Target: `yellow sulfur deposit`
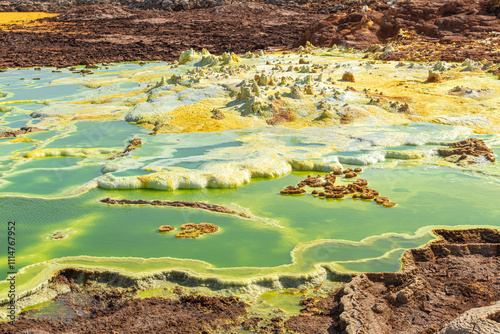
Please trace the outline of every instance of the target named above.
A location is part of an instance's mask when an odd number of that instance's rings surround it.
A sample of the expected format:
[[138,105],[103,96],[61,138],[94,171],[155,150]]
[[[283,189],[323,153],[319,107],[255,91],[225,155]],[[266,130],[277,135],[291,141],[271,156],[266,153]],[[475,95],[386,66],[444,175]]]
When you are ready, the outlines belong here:
[[40,19],[48,17],[54,17],[60,14],[54,13],[32,12],[4,12],[0,14],[0,27],[3,26],[15,24],[22,24],[34,21]]

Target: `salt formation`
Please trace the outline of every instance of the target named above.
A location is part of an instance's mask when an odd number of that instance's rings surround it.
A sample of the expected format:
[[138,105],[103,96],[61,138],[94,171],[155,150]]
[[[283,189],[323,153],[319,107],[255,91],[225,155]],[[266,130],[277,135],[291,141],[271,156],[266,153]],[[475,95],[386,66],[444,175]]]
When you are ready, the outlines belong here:
[[429,70],[428,76],[426,81],[430,83],[437,83],[441,82],[441,78],[440,74],[431,70]]
[[53,149],[36,149],[25,154],[24,157],[27,158],[33,158],[56,157],[60,156],[71,157],[87,157],[105,155],[116,153],[117,151],[116,149],[104,148],[63,148],[59,149],[55,148]]

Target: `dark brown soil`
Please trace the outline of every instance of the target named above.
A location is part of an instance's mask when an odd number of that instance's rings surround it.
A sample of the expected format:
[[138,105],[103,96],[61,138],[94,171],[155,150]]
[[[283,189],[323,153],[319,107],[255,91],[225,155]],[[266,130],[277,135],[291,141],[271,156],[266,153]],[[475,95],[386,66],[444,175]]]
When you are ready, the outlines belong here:
[[176,12],[133,10],[107,5],[83,6],[70,9],[57,17],[43,20],[37,24],[18,25],[5,27],[0,32],[0,67],[62,66],[83,65],[106,62],[145,61],[159,60],[164,61],[175,61],[182,51],[193,48],[199,51],[204,48],[215,54],[226,52],[244,53],[261,49],[290,47],[311,24],[325,15],[311,13],[305,9],[288,10],[277,6],[254,3],[240,4],[236,3],[205,9],[198,9]]
[[57,284],[67,285],[72,292],[59,296],[56,300],[62,311],[50,317],[37,314],[36,310],[24,312],[14,324],[0,323],[0,333],[91,333],[219,333],[241,328],[261,333],[282,333],[289,331],[296,333],[367,333],[388,334],[435,333],[461,314],[473,308],[488,306],[500,299],[500,231],[491,229],[449,230],[435,230],[441,239],[425,247],[407,251],[403,257],[404,269],[397,273],[372,273],[360,274],[342,288],[331,292],[330,296],[309,298],[302,301],[303,308],[301,314],[287,318],[278,317],[268,320],[249,316],[247,310],[249,306],[235,297],[182,296],[178,299],[159,298],[131,299],[136,293],[135,288],[90,288],[95,280],[99,280],[98,273],[89,274],[70,269],[62,271],[54,280]]
[[155,297],[144,299],[131,299],[130,292],[85,291],[85,293],[77,292],[69,293],[58,298],[56,303],[66,312],[50,319],[42,318],[35,319],[36,312],[26,312],[12,325],[8,323],[0,323],[0,333],[4,334],[23,333],[41,334],[52,333],[187,333],[225,332],[241,322],[241,318],[245,316],[248,305],[234,297],[223,297],[217,298],[202,296],[183,296],[176,300]]

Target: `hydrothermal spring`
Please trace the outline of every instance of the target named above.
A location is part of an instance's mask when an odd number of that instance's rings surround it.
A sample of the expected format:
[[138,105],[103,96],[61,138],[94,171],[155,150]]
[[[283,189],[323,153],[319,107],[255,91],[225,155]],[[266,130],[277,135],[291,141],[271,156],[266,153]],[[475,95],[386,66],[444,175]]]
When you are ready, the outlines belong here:
[[[236,291],[266,291],[337,278],[355,272],[400,270],[400,258],[406,249],[421,246],[434,239],[433,228],[499,227],[500,164],[478,157],[467,163],[441,157],[436,152],[453,142],[469,138],[481,138],[497,155],[500,151],[499,123],[500,82],[484,69],[485,64],[403,63],[375,61],[344,49],[303,49],[297,53],[229,55],[217,56],[187,50],[176,63],[120,64],[105,66],[88,75],[50,68],[9,70],[0,74],[0,131],[9,131],[28,126],[49,130],[0,139],[0,213],[2,221],[16,221],[16,248],[17,288],[20,295],[39,290],[56,271],[67,267],[116,272],[129,277],[142,277],[145,291],[162,285],[158,273],[180,272],[195,281],[237,287]],[[388,208],[371,200],[351,198],[333,199],[313,196],[308,186],[306,195],[280,195],[280,189],[296,184],[309,175],[326,175],[335,169],[363,167],[359,177],[368,180],[369,186],[398,205]],[[250,217],[190,208],[143,205],[110,205],[99,201],[107,197],[114,199],[202,202],[220,205]],[[175,238],[175,232],[157,233],[160,225],[180,226],[187,223],[215,223],[220,231],[194,239]],[[122,156],[118,156],[134,138],[141,138],[142,145]],[[430,69],[441,73],[441,83],[425,82]],[[6,251],[0,255],[0,273],[8,272]],[[8,281],[1,281],[0,300],[7,300]],[[341,80],[345,71],[353,74],[355,82]],[[338,175],[336,184],[347,184],[348,180]],[[211,117],[220,112],[223,118]]]

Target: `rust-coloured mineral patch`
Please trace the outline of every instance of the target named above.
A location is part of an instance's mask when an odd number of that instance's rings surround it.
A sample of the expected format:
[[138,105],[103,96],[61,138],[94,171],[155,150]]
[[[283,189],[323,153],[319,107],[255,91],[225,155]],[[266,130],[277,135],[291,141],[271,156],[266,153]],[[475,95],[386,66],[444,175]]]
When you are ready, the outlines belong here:
[[120,205],[151,205],[160,206],[183,207],[196,208],[215,212],[233,214],[238,215],[245,218],[250,218],[247,214],[243,213],[239,213],[235,211],[229,209],[223,206],[201,202],[172,201],[162,201],[156,200],[152,201],[148,200],[133,200],[123,199],[119,200],[108,198],[100,199],[100,202],[109,204]]
[[[451,143],[449,146],[453,149],[439,149],[438,154],[443,157],[458,156],[457,162],[465,159],[469,156],[478,157],[485,157],[488,161],[492,162],[496,161],[493,150],[486,145],[483,140],[474,138],[470,138],[465,140],[457,142]],[[473,164],[473,161],[468,162]]]
[[363,168],[357,168],[354,170],[348,168],[343,171],[339,170],[335,170],[331,173],[327,174],[323,177],[321,175],[313,176],[309,175],[303,180],[298,183],[297,186],[289,185],[279,193],[288,195],[297,194],[304,194],[308,192],[303,188],[306,186],[314,188],[323,188],[324,191],[313,190],[310,194],[326,198],[343,198],[347,195],[352,195],[353,200],[359,198],[373,200],[378,204],[380,204],[386,207],[393,207],[397,204],[393,202],[386,197],[382,197],[377,190],[371,189],[368,186],[368,181],[365,179],[355,179],[352,183],[345,185],[335,185],[336,179],[336,175],[344,175],[346,179],[354,178],[358,176],[355,171],[361,173]]
[[188,223],[181,225],[181,231],[176,234],[176,238],[197,238],[205,234],[215,233],[220,230],[218,226],[211,223],[207,223],[203,222],[203,223],[196,224],[192,223]]
[[44,131],[49,131],[46,129],[42,129],[34,127],[21,127],[21,128],[17,130],[1,132],[0,134],[0,138],[17,137],[17,136],[29,133]]
[[160,233],[169,232],[175,230],[175,228],[173,226],[169,225],[162,225],[159,227],[159,231]]
[[131,151],[136,149],[137,147],[142,145],[142,142],[140,138],[135,138],[131,140],[129,145],[128,145],[124,151],[117,154],[116,155],[109,158],[106,160],[112,160],[116,158],[125,156],[127,154]]

